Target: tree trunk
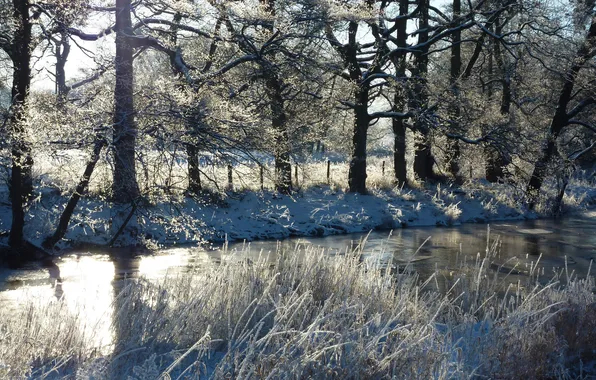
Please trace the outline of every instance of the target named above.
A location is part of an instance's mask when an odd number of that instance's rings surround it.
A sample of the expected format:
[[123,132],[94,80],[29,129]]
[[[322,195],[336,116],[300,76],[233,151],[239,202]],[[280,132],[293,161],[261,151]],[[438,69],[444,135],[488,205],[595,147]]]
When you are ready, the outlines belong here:
[[455,183],[460,185],[464,182],[462,177],[460,173],[460,167],[459,162],[461,154],[459,140],[455,139],[447,139],[447,153],[448,171],[455,181]]
[[184,142],[184,146],[187,158],[188,182],[187,193],[196,195],[202,191],[202,186],[200,176],[199,159],[198,155],[200,150],[200,141],[203,131],[206,127],[206,123],[204,109],[206,108],[206,104],[200,101],[191,107],[184,107],[185,113],[184,123],[186,131],[186,136],[189,140]]
[[[503,58],[503,53],[500,46],[500,41],[493,40],[494,47],[493,52],[499,71],[501,79],[502,87],[500,110],[501,115],[505,117],[509,116],[511,101],[511,82],[509,69],[506,65]],[[487,146],[485,150],[486,160],[486,178],[489,182],[494,183],[501,181],[505,178],[507,174],[503,169],[511,163],[509,157],[495,147]],[[497,25],[495,29],[495,34],[499,36],[502,32],[502,28],[499,24],[499,20],[497,18]],[[492,84],[488,93],[492,96]],[[491,61],[491,71],[492,69],[492,59]],[[492,81],[491,77],[488,79]]]
[[[188,182],[187,193],[193,195],[199,194],[202,190],[201,175],[198,155],[199,151],[198,142],[198,137],[204,122],[202,112],[204,105],[201,100],[193,107],[183,107],[183,111],[186,115],[185,120],[185,124],[186,134],[190,141],[186,142],[184,145],[187,160]],[[179,25],[182,20],[182,12],[175,12],[170,29],[170,41],[173,46],[177,46]],[[208,66],[202,71],[206,72],[210,69]],[[219,27],[217,25],[215,32],[217,35]],[[183,86],[179,85],[181,91]]]
[[[453,121],[451,127],[454,133],[458,133],[460,116],[459,97],[459,87],[458,83],[462,68],[461,51],[461,31],[458,30],[452,34],[452,40],[450,66],[450,79],[453,98],[450,109],[450,119]],[[460,151],[459,140],[455,139],[448,139],[447,154],[447,164],[449,172],[457,184],[462,184],[463,180],[459,173],[460,169],[459,163],[460,157]],[[460,15],[461,9],[461,0],[453,0],[453,20],[457,19]]]
[[71,196],[65,208],[60,217],[58,225],[53,235],[45,239],[41,246],[47,249],[51,249],[65,236],[72,215],[82,195],[87,192],[88,185],[92,174],[100,157],[101,151],[106,144],[105,138],[98,136],[94,144],[93,150],[82,177],[75,190]]
[[60,41],[56,43],[56,53],[55,51],[56,59],[56,94],[58,98],[58,104],[61,108],[65,104],[68,94],[68,88],[66,85],[66,80],[65,67],[70,51],[69,37],[66,30],[62,30],[60,33]]
[[13,15],[17,28],[9,52],[13,65],[12,104],[12,111],[9,121],[10,134],[13,141],[11,150],[12,160],[12,169],[10,185],[10,195],[12,207],[12,221],[9,239],[9,245],[14,248],[22,248],[24,243],[23,232],[25,221],[24,205],[27,199],[31,196],[33,191],[32,176],[32,167],[33,163],[30,144],[26,141],[24,124],[31,77],[31,59],[32,25],[29,16],[29,0],[13,0],[14,10]]
[[[275,186],[277,191],[283,194],[289,194],[292,189],[292,178],[290,156],[290,144],[286,121],[287,117],[285,109],[285,104],[282,93],[282,81],[276,68],[272,65],[268,63],[262,62],[261,67],[266,76],[266,86],[270,104],[272,128],[275,134],[274,161],[275,159]],[[272,17],[272,19],[265,22],[263,26],[271,37],[274,32],[274,20],[276,13],[275,4],[276,0],[260,0]]]
[[356,192],[362,194],[366,194],[366,181],[367,175],[366,171],[367,147],[367,137],[370,120],[368,112],[368,87],[364,88],[359,85],[355,95],[354,122],[352,153],[349,169],[349,174],[348,179],[350,192]]
[[406,127],[404,121],[401,119],[392,119],[392,125],[394,136],[394,150],[393,154],[394,162],[394,173],[397,184],[401,186],[407,182],[407,175],[406,150]]
[[274,154],[275,164],[275,168],[276,190],[283,194],[289,194],[292,189],[291,173],[290,150],[290,145],[286,122],[286,118],[283,100],[281,94],[281,87],[271,103],[272,117],[272,127],[276,134],[275,141],[275,150]]
[[198,153],[199,151],[194,141],[186,144],[186,149],[188,164],[188,178],[189,182],[188,187],[188,192],[195,195],[200,193],[202,190],[202,186],[200,176],[199,162]]
[[415,144],[416,154],[414,162],[414,171],[418,179],[422,181],[434,179],[433,166],[434,162],[434,158],[432,154],[431,147],[430,143],[425,136],[422,141],[417,141]]
[[568,125],[570,117],[567,112],[568,105],[572,98],[574,85],[578,74],[587,61],[596,55],[594,48],[596,44],[596,16],[592,18],[590,29],[584,42],[578,51],[574,63],[566,73],[564,77],[564,83],[561,90],[556,110],[550,125],[547,140],[543,148],[540,156],[536,162],[532,175],[526,189],[526,194],[529,208],[533,209],[538,199],[540,190],[544,180],[548,164],[556,152],[556,141],[563,128]]
[[[420,181],[425,181],[434,178],[433,168],[434,160],[432,153],[431,146],[429,125],[423,116],[417,118],[414,127],[415,130],[422,134],[423,138],[418,140],[415,144],[414,173]],[[428,69],[428,47],[423,45],[415,54],[415,66],[412,71],[412,75],[414,82],[414,93],[413,108],[419,111],[423,111],[428,105],[428,91],[426,84]],[[428,41],[429,33],[429,0],[419,0],[420,23],[419,26],[418,44],[423,44]]]
[[292,188],[290,153],[290,143],[287,128],[287,119],[282,91],[282,84],[273,68],[267,69],[268,75],[266,84],[270,103],[271,117],[272,127],[275,134],[275,145],[274,149],[275,169],[275,186],[277,191],[283,194],[289,194]]
[[136,199],[140,194],[136,177],[135,150],[137,131],[133,98],[133,42],[129,36],[132,32],[131,13],[131,0],[116,0],[116,55],[115,60],[116,82],[114,96],[115,102],[113,140],[114,154],[113,192],[114,201],[118,203],[125,203]]
[[[398,185],[404,185],[407,181],[406,144],[406,127],[404,120],[395,118],[392,121],[392,127],[394,135],[394,149],[393,153],[395,178]],[[400,0],[399,5],[399,14],[401,18],[396,21],[396,33],[397,45],[400,47],[407,47],[407,16],[409,8],[409,4],[408,0]],[[393,63],[396,69],[396,78],[403,78],[405,84],[406,79],[406,73],[407,62],[405,52],[402,52],[395,58]],[[406,105],[406,97],[404,88],[401,86],[395,89],[393,109],[397,112],[402,112]]]

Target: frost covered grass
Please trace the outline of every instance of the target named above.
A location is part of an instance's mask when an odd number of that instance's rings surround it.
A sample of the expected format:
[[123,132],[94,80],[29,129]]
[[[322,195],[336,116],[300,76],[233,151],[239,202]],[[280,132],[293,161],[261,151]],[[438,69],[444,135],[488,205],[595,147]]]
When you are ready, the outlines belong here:
[[410,266],[400,269],[381,265],[375,256],[363,256],[361,248],[341,255],[330,255],[316,248],[299,248],[291,252],[277,252],[254,261],[243,259],[243,252],[226,256],[219,262],[193,269],[186,273],[157,280],[137,279],[124,282],[114,298],[112,309],[106,311],[106,323],[111,323],[111,344],[102,347],[92,344],[98,340],[82,331],[81,313],[65,308],[62,300],[45,307],[32,305],[18,310],[0,309],[0,378],[123,378],[136,379],[159,378],[433,378],[440,379],[485,376],[489,378],[584,378],[595,375],[594,361],[596,352],[596,299],[593,276],[580,280],[565,270],[551,279],[540,278],[539,262],[525,275],[513,275],[513,270],[495,261],[499,244],[492,242],[486,252],[471,258],[460,258],[458,267],[436,272],[428,278],[420,278]]

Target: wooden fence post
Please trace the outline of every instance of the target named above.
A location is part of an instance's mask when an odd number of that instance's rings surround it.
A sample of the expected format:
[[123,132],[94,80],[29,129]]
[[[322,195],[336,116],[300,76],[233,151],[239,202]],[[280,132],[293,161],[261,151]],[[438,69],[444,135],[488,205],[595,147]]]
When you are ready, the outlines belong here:
[[382,164],[382,175],[384,178],[385,174],[385,162],[383,159]]
[[298,174],[298,166],[299,165],[295,164],[295,171],[294,169],[295,175],[295,186],[296,188],[299,187]]
[[330,184],[330,176],[331,172],[330,163],[331,165],[330,160],[327,160],[327,183]]

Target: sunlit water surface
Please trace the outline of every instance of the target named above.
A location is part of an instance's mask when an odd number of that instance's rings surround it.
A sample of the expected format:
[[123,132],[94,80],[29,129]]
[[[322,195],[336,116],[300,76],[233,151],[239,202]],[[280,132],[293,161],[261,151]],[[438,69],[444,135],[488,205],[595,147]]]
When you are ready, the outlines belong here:
[[363,258],[396,267],[411,263],[413,269],[425,276],[437,269],[453,270],[464,257],[472,260],[485,252],[488,240],[492,245],[498,236],[500,243],[498,261],[506,270],[513,269],[520,275],[540,257],[540,266],[546,277],[555,271],[562,271],[567,263],[567,271],[583,276],[587,275],[591,260],[596,260],[596,212],[587,212],[580,216],[557,220],[546,220],[494,223],[489,226],[470,224],[446,228],[408,228],[400,230],[324,237],[287,239],[281,242],[263,241],[230,244],[225,251],[221,249],[177,248],[164,250],[152,255],[138,255],[133,252],[114,251],[109,254],[84,253],[67,255],[54,259],[56,266],[46,267],[37,264],[18,270],[0,270],[0,308],[15,310],[31,301],[43,308],[49,302],[64,301],[71,313],[81,315],[82,328],[96,347],[109,347],[113,337],[110,326],[114,300],[123,285],[123,279],[141,276],[154,281],[169,275],[176,275],[220,260],[256,260],[265,256],[274,261],[277,248],[291,252],[309,245],[324,248],[331,254],[340,254],[359,245],[364,239]]

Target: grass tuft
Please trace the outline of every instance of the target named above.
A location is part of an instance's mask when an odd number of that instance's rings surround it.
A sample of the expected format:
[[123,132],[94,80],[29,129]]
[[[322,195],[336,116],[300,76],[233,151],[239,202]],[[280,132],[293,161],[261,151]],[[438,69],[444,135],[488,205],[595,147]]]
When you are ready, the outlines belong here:
[[343,255],[331,255],[317,248],[297,248],[292,252],[277,252],[254,261],[245,260],[242,252],[221,256],[228,258],[178,275],[155,280],[141,278],[126,281],[114,299],[112,312],[106,311],[106,323],[111,323],[112,338],[109,346],[97,347],[85,328],[82,315],[66,308],[62,300],[40,307],[33,304],[17,310],[0,310],[0,378],[215,378],[435,378],[440,379],[485,376],[491,378],[565,378],[587,376],[596,348],[596,299],[593,276],[581,279],[566,275],[544,280],[536,269],[526,276],[494,268],[499,244],[491,241],[484,254],[462,260],[459,266],[449,271],[438,271],[424,280],[409,268],[397,272],[364,255],[361,246]]

